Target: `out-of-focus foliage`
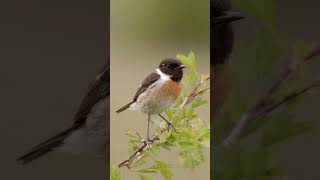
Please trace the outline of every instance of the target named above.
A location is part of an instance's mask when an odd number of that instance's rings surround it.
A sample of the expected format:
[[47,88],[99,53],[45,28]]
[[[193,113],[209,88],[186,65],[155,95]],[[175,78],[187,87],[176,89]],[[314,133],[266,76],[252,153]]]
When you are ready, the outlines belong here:
[[251,17],[255,17],[256,18],[268,27],[271,28],[273,27],[274,21],[274,1],[272,0],[232,0],[232,2],[245,12]]
[[236,42],[232,58],[233,70],[233,83],[235,87],[243,86],[247,88],[242,88],[233,89],[219,117],[216,118],[212,126],[214,130],[214,135],[212,140],[214,145],[213,150],[212,179],[217,180],[238,180],[242,179],[253,180],[267,180],[276,177],[282,177],[283,173],[272,153],[273,145],[290,140],[295,136],[311,131],[312,123],[305,119],[296,119],[295,113],[297,108],[303,97],[291,101],[267,116],[260,117],[254,120],[242,135],[240,139],[232,149],[225,149],[221,144],[231,131],[241,117],[257,100],[271,84],[279,73],[284,64],[291,60],[294,62],[292,65],[296,71],[285,83],[274,97],[275,98],[283,97],[289,93],[306,86],[306,74],[308,74],[307,64],[302,60],[311,46],[307,43],[288,44],[275,33],[274,21],[274,1],[270,0],[233,0],[235,6],[244,14],[249,18],[253,18],[259,22],[256,27],[255,31],[244,41]]
[[[157,176],[154,175],[161,175],[166,180],[171,180],[174,175],[171,165],[165,161],[161,161],[158,157],[159,152],[164,150],[177,152],[177,160],[179,160],[182,167],[192,170],[205,161],[204,154],[205,149],[208,149],[210,144],[210,130],[208,122],[200,118],[197,110],[207,104],[207,100],[203,97],[203,93],[193,98],[191,102],[183,107],[181,106],[189,95],[200,82],[202,82],[197,92],[206,92],[207,86],[206,81],[207,75],[200,74],[197,70],[195,55],[192,52],[187,56],[180,54],[176,56],[186,66],[191,70],[184,75],[183,81],[184,89],[183,91],[175,103],[170,108],[165,111],[168,120],[171,121],[176,131],[171,130],[167,131],[167,124],[160,119],[154,121],[154,127],[156,130],[156,136],[158,136],[158,140],[149,147],[149,149],[140,153],[138,157],[132,160],[128,163],[128,167],[132,170],[136,172],[137,177],[140,177],[141,180],[154,180]],[[126,134],[129,139],[129,156],[138,150],[143,143],[143,137],[137,132],[129,129]],[[120,169],[112,165],[111,174],[112,180],[120,180]]]
[[110,169],[110,179],[113,180],[120,180],[121,178],[120,174],[120,170],[116,165],[112,165]]

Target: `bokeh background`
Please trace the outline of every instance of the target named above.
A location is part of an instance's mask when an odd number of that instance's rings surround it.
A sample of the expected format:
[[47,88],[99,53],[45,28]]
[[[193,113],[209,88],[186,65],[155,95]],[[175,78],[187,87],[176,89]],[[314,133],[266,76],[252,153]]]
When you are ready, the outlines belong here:
[[[175,57],[178,53],[182,53],[186,55],[191,51],[195,53],[198,64],[199,72],[206,74],[210,74],[210,64],[209,53],[210,47],[209,0],[202,0],[198,1],[184,0],[169,1],[169,0],[160,1],[140,0],[136,1],[128,0],[111,0],[111,35],[111,108],[111,133],[111,163],[118,164],[129,157],[128,150],[128,138],[125,134],[127,129],[134,129],[144,136],[146,135],[147,121],[146,116],[139,112],[126,111],[116,115],[115,111],[130,101],[133,97],[139,85],[146,76],[155,70],[162,59],[169,57]],[[174,173],[173,180],[192,180],[197,179],[208,180],[210,171],[209,150],[205,152],[207,161],[193,171],[184,169],[180,166],[177,153],[173,150],[172,152],[167,151],[163,151],[160,155],[159,159],[166,161],[172,164]],[[139,176],[123,168],[121,172],[124,180],[133,180]],[[209,120],[209,104],[202,107],[201,116],[204,119]],[[158,177],[155,179],[160,179],[163,177]]]
[[[284,0],[280,1],[264,0],[232,0],[234,9],[239,11],[247,18],[234,24],[236,35],[234,53],[232,57],[233,75],[233,92],[237,92],[237,95],[246,100],[255,100],[266,86],[266,77],[270,78],[269,72],[278,73],[279,68],[270,69],[270,62],[279,62],[288,57],[288,52],[281,54],[280,47],[290,48],[300,46],[311,46],[320,42],[320,27],[319,23],[315,23],[320,15],[320,13],[316,8],[320,6],[319,1],[313,0],[304,1],[294,0]],[[295,121],[312,121],[312,130],[294,137],[289,138],[272,146],[271,150],[274,156],[273,162],[279,163],[280,168],[283,172],[284,179],[296,180],[305,179],[315,180],[320,179],[320,175],[318,171],[320,145],[319,140],[320,136],[319,111],[319,101],[320,103],[319,88],[303,96],[299,101],[299,105],[289,111],[293,116]],[[319,79],[319,58],[316,58],[301,79],[303,83],[309,82],[312,80]],[[246,145],[253,145],[258,135],[249,140]],[[256,76],[249,75],[256,71],[262,72]],[[296,84],[298,89],[302,84]],[[266,56],[261,56],[264,52]],[[279,121],[283,120],[280,117]]]

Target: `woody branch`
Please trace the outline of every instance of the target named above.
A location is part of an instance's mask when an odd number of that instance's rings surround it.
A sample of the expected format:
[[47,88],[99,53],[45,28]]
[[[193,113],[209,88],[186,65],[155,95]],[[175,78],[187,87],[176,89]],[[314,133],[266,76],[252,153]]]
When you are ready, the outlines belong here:
[[[296,69],[293,64],[293,59],[291,59],[289,63],[285,66],[278,78],[274,81],[270,87],[262,97],[250,108],[242,115],[238,123],[224,141],[222,145],[228,149],[230,149],[235,142],[239,139],[243,132],[250,124],[253,121],[258,117],[267,115],[277,109],[282,105],[304,94],[312,89],[320,87],[320,80],[313,82],[305,87],[299,90],[294,91],[283,97],[277,100],[271,100],[273,96],[295,71]],[[305,63],[309,63],[312,59],[320,55],[320,44],[314,48],[305,56],[303,60]]]

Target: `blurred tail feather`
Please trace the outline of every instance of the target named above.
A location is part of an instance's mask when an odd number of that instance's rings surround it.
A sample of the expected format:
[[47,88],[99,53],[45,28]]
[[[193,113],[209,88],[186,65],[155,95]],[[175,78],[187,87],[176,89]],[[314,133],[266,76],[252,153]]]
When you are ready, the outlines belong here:
[[46,154],[50,152],[62,144],[65,138],[78,127],[76,126],[69,128],[60,133],[53,137],[45,141],[34,147],[27,153],[17,159],[18,161],[22,161],[22,164],[26,164]]

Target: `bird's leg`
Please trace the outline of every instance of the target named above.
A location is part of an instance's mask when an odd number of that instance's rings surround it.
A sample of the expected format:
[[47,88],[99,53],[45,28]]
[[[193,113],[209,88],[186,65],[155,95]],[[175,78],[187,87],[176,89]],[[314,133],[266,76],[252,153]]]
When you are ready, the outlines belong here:
[[165,120],[168,125],[169,128],[171,128],[176,132],[177,132],[172,123],[165,118],[160,114],[157,114],[164,120]]
[[143,141],[147,146],[148,149],[152,148],[151,147],[152,141],[149,136],[149,130],[151,117],[149,113],[148,115],[148,122],[147,135],[147,139]]
[[150,120],[150,114],[148,114],[148,123],[147,136],[147,140],[150,141],[149,134]]

